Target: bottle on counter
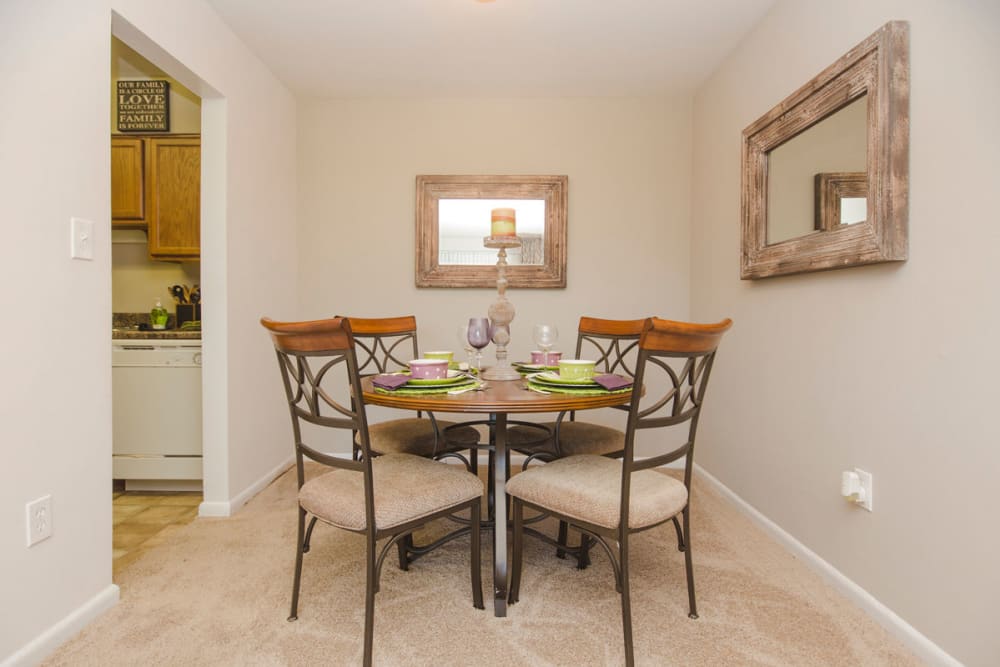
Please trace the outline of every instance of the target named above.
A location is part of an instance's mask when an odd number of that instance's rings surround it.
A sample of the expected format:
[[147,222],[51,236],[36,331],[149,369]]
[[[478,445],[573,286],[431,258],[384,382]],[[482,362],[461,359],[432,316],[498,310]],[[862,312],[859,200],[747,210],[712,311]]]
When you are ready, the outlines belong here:
[[150,321],[152,329],[157,330],[165,330],[168,319],[168,312],[162,305],[160,300],[157,300],[153,308],[150,313]]

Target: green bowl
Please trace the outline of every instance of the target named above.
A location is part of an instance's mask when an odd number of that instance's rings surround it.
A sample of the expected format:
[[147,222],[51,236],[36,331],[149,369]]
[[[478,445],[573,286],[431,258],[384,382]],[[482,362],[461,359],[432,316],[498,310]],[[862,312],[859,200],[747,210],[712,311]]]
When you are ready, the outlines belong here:
[[585,360],[565,359],[558,362],[559,372],[559,377],[569,380],[588,380],[594,378],[596,361],[590,360]]

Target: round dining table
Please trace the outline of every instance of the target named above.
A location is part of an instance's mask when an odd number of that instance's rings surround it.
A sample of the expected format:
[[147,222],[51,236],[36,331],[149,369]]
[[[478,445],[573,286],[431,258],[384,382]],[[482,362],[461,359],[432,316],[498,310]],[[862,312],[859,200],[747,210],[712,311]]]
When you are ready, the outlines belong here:
[[494,540],[493,559],[494,581],[494,612],[497,617],[506,616],[508,597],[508,564],[507,531],[496,527],[507,526],[507,498],[505,488],[507,477],[507,428],[509,415],[586,410],[628,404],[633,392],[580,395],[568,393],[543,393],[528,389],[525,380],[488,381],[482,389],[453,394],[443,393],[419,395],[375,391],[371,376],[362,381],[364,400],[367,404],[407,410],[488,415],[493,432],[494,464],[492,468],[494,492]]

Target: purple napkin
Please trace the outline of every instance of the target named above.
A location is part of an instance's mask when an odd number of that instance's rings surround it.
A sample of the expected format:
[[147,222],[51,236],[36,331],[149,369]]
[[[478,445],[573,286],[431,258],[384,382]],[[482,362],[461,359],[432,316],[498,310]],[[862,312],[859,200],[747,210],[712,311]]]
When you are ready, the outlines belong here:
[[610,391],[618,390],[626,388],[632,385],[633,383],[631,379],[625,378],[612,374],[602,374],[604,375],[595,376],[592,380],[604,388]]
[[406,384],[410,378],[406,375],[400,375],[388,374],[386,375],[380,375],[373,377],[372,384],[376,387],[388,390],[394,390]]

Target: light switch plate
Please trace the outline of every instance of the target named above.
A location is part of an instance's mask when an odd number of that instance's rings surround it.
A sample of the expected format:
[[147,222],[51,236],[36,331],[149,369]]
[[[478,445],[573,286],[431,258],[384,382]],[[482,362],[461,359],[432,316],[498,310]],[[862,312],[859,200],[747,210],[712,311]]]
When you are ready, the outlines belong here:
[[93,222],[82,218],[71,217],[71,258],[87,260],[93,260],[93,249],[94,245],[93,234]]

